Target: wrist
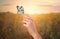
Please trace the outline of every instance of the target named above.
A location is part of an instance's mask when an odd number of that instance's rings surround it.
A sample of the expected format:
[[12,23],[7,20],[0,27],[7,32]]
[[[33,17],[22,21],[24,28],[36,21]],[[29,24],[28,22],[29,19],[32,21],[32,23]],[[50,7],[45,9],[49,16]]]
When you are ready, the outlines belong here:
[[38,34],[38,32],[36,33],[34,33],[33,37],[35,38]]
[[35,38],[35,36],[39,35],[37,34],[39,33],[35,32],[32,34],[33,38]]
[[38,32],[36,33],[34,33],[33,38],[36,39],[42,39],[42,38]]

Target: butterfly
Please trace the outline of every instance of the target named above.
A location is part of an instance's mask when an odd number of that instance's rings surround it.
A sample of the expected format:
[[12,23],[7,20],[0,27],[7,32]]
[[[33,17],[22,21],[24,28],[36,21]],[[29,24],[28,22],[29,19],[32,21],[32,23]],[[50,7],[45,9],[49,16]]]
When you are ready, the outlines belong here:
[[23,6],[17,6],[17,12],[20,16],[20,14],[24,14],[24,10]]

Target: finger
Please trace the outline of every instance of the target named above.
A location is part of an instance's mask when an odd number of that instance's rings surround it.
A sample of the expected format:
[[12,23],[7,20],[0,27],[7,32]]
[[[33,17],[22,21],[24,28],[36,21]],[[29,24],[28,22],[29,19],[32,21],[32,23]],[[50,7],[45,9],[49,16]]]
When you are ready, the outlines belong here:
[[27,24],[23,24],[23,26],[28,27],[28,25]]
[[26,27],[28,27],[29,23],[30,22],[24,21],[23,20],[23,25]]
[[24,19],[24,21],[31,22],[33,21],[29,19]]
[[31,18],[31,17],[25,14],[24,13],[24,18]]
[[23,21],[23,24],[28,24],[28,22],[27,21]]
[[31,18],[27,16],[23,17],[26,18],[30,20],[31,20]]
[[23,14],[23,19],[26,19],[24,18],[31,20],[32,20],[31,17],[26,14]]
[[24,18],[24,20],[28,21],[32,21],[30,22],[34,21],[30,18],[26,18],[28,17]]

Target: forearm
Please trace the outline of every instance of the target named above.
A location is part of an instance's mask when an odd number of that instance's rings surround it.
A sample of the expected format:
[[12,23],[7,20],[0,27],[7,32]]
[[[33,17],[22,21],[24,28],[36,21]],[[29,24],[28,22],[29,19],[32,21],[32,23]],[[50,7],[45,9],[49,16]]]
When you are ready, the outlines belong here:
[[35,39],[42,39],[41,35],[37,32],[38,33],[36,33],[33,35],[31,36]]

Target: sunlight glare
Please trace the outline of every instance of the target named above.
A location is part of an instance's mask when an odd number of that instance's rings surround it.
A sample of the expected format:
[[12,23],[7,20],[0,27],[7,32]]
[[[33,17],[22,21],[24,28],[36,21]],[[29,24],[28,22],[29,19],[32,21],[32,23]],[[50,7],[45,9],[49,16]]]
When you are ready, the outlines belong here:
[[26,14],[35,14],[36,12],[36,7],[34,6],[26,6],[24,7],[25,13]]

